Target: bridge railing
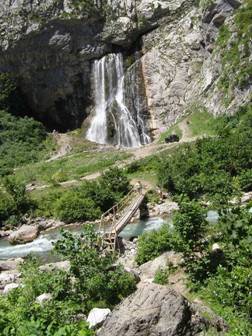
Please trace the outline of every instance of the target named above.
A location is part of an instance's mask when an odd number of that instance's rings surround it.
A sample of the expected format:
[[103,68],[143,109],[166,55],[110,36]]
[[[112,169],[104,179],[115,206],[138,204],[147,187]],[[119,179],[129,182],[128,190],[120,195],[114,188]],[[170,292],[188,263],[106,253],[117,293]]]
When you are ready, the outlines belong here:
[[109,228],[109,231],[112,231],[115,226],[116,223],[122,215],[122,213],[133,198],[134,196],[138,194],[137,191],[132,188],[130,192],[119,202],[111,208],[104,213],[101,217],[99,229],[100,232],[106,232],[106,228]]

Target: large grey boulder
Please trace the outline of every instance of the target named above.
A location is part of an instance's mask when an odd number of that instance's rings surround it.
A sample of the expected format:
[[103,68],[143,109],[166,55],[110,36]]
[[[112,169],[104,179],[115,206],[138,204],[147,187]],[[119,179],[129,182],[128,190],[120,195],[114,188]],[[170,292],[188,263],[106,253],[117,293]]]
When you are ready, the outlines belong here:
[[100,336],[177,336],[196,335],[203,327],[199,321],[193,317],[193,314],[186,299],[170,288],[153,284],[148,284],[139,288],[133,295],[128,298],[113,312],[111,317],[107,319],[98,334]]
[[11,233],[8,239],[11,244],[18,244],[27,243],[32,241],[37,238],[39,234],[39,230],[38,226],[28,225],[22,225],[19,229]]

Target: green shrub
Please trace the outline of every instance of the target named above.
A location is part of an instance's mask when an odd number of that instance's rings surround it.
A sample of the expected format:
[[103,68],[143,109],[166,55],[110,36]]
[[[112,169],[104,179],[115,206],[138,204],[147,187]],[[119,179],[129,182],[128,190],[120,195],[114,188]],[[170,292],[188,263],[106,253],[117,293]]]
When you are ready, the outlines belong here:
[[38,161],[40,158],[45,156],[46,152],[52,148],[52,139],[46,142],[47,133],[42,124],[30,118],[26,117],[23,118],[14,116],[4,110],[0,110],[0,176],[11,173],[11,169],[31,162]]
[[31,212],[34,208],[34,203],[27,194],[25,185],[19,182],[13,177],[6,177],[3,181],[2,191],[0,188],[0,225],[7,224],[7,221],[10,226],[17,224],[21,217],[26,213]]
[[168,224],[164,224],[160,230],[144,233],[139,239],[137,245],[137,252],[136,261],[139,265],[144,263],[150,260],[154,259],[166,251],[173,250],[177,243],[175,234]]
[[98,242],[99,238],[93,226],[87,225],[81,237],[75,236],[68,232],[63,232],[63,237],[56,245],[56,251],[69,260],[71,264],[71,274],[76,280],[74,284],[75,289],[82,300],[84,300],[87,311],[91,309],[98,302],[102,302],[108,306],[112,306],[118,303],[124,297],[128,295],[135,290],[135,280],[133,275],[124,271],[121,266],[113,266],[114,259],[112,254],[101,254]]
[[[251,159],[252,155],[252,142],[251,131],[252,115],[250,106],[245,106],[236,117],[226,119],[226,127],[222,127],[222,134],[217,138],[201,139],[194,144],[181,146],[167,158],[162,160],[158,168],[159,184],[170,192],[175,195],[184,194],[191,198],[199,198],[205,195],[213,199],[218,194],[223,196],[230,197],[237,192],[236,188],[233,184],[233,178],[241,175],[246,176],[251,168],[252,163]],[[240,185],[247,190],[249,188],[245,185]]]
[[206,213],[199,204],[195,201],[189,202],[183,202],[179,205],[181,209],[175,214],[173,222],[176,230],[179,233],[181,240],[187,248],[188,247],[192,249],[196,247],[200,244],[200,241],[204,236],[207,224],[206,217]]
[[56,202],[55,209],[55,213],[58,218],[66,223],[77,222],[81,221],[94,220],[100,217],[101,213],[100,209],[96,207],[95,203],[92,199],[86,198],[81,198],[76,192],[72,191],[68,191]]
[[236,266],[230,273],[225,268],[221,267],[219,268],[217,276],[211,279],[208,285],[208,289],[212,294],[213,298],[225,306],[229,306],[240,313],[240,314],[244,313],[250,321],[252,318],[252,301],[251,297],[252,279],[252,269],[240,266]]
[[0,223],[3,223],[3,221],[7,220],[11,215],[15,213],[15,204],[13,200],[9,194],[4,191],[0,190]]

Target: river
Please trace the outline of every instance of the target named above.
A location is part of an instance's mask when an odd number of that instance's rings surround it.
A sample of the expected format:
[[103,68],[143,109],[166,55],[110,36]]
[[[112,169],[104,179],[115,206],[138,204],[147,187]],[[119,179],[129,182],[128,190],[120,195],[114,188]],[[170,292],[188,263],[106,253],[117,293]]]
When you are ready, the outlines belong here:
[[[61,229],[56,229],[47,233],[41,234],[38,238],[33,241],[29,243],[17,245],[11,245],[8,241],[4,239],[0,240],[0,260],[12,258],[24,257],[31,253],[37,255],[41,256],[47,260],[53,259],[50,255],[53,248],[54,243],[60,238],[60,233]],[[120,236],[125,239],[129,240],[133,238],[141,235],[147,231],[151,231],[159,229],[167,221],[172,227],[172,222],[171,218],[165,219],[158,217],[154,217],[146,220],[139,220],[126,226],[126,228],[121,232]],[[208,222],[214,224],[218,222],[219,214],[215,211],[208,211],[207,218],[206,218]],[[79,225],[78,227],[73,227],[67,230],[79,233],[83,230]]]

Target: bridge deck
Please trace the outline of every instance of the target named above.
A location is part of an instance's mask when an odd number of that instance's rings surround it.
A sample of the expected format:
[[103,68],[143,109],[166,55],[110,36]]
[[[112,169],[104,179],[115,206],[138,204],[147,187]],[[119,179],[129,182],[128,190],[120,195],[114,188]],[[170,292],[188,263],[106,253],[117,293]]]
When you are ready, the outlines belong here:
[[144,199],[145,195],[141,194],[142,195],[138,195],[138,197],[133,200],[133,201],[125,211],[121,218],[116,222],[113,229],[112,228],[112,233],[114,233],[117,235],[119,235],[121,231],[125,228],[135,214],[136,212],[139,208]]

